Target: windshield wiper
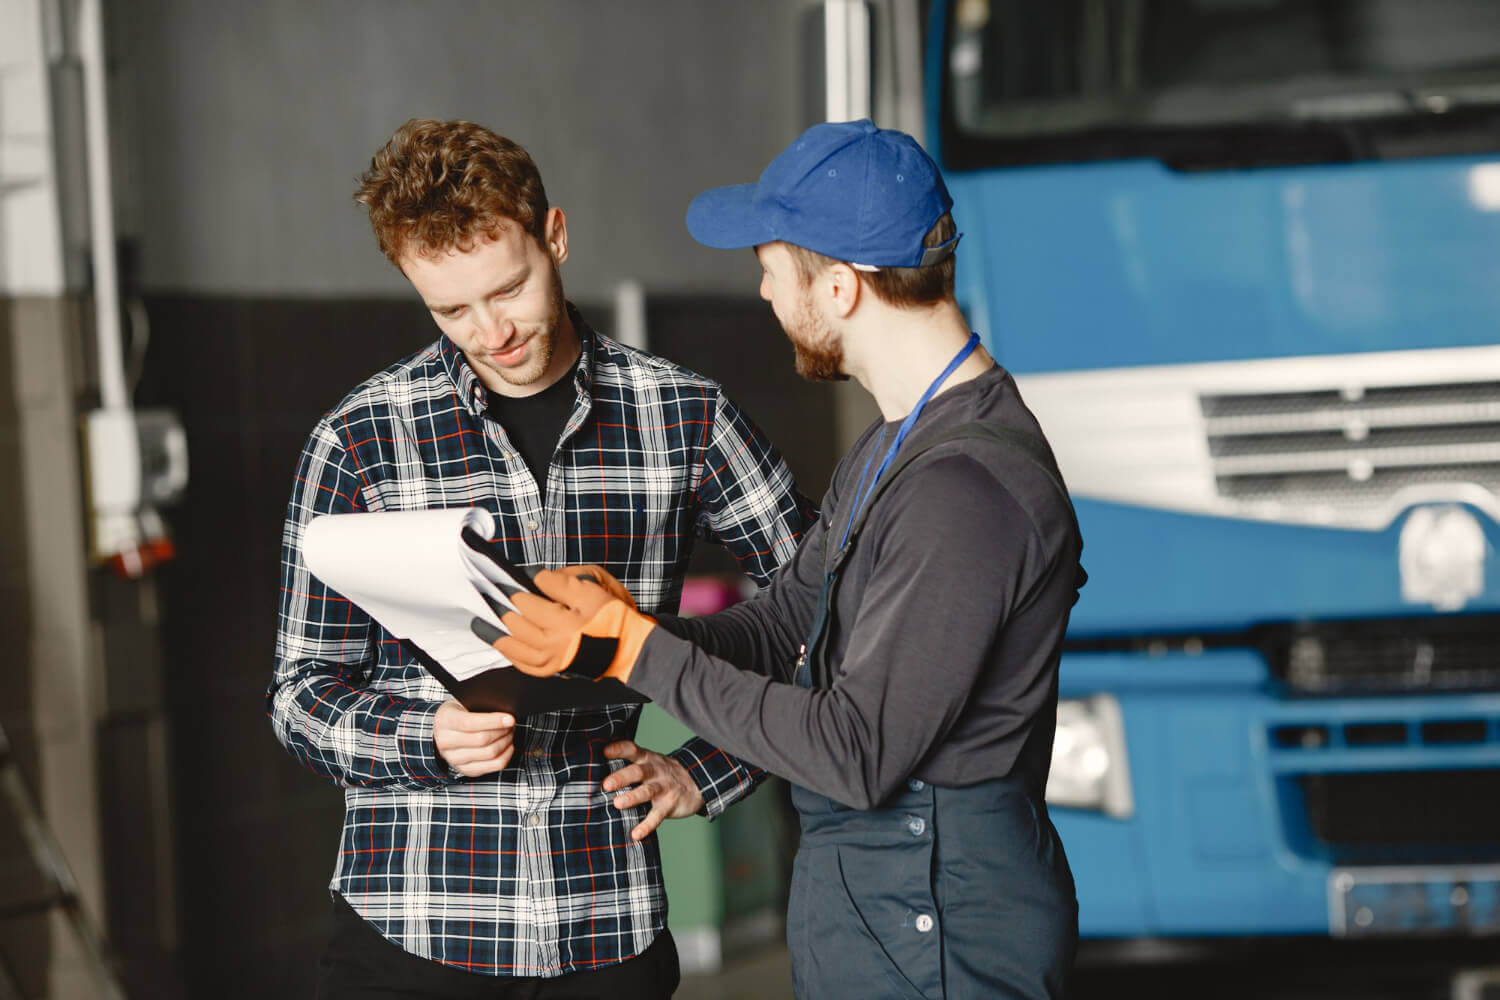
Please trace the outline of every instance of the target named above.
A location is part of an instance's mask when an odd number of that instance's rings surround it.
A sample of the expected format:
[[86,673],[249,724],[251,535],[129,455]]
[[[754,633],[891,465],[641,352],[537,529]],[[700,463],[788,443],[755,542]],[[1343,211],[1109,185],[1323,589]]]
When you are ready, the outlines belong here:
[[1301,121],[1344,121],[1440,115],[1455,111],[1500,106],[1500,83],[1418,89],[1379,91],[1299,98],[1293,101],[1288,109],[1289,117]]

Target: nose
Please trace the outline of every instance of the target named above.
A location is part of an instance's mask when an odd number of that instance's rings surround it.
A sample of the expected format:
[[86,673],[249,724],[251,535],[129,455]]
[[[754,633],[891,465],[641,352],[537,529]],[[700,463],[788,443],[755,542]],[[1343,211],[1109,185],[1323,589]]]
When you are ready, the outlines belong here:
[[475,310],[475,320],[476,332],[481,338],[492,346],[500,346],[510,339],[513,333],[513,325],[507,320],[488,309]]
[[770,280],[769,275],[763,273],[759,289],[759,295],[764,301],[771,302],[772,298],[770,287]]

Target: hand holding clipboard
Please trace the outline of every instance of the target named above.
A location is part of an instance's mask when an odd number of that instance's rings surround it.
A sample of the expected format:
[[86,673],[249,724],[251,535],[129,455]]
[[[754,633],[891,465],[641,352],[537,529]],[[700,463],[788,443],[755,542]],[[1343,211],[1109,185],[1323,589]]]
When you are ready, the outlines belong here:
[[358,605],[395,637],[407,641],[424,667],[470,711],[506,711],[516,715],[648,700],[622,684],[571,678],[542,679],[523,674],[472,630],[474,621],[504,633],[500,620],[516,592],[536,592],[531,575],[505,558],[499,547],[487,539],[494,534],[494,518],[480,507],[415,511],[322,515],[307,523],[302,548],[309,570],[324,583]]

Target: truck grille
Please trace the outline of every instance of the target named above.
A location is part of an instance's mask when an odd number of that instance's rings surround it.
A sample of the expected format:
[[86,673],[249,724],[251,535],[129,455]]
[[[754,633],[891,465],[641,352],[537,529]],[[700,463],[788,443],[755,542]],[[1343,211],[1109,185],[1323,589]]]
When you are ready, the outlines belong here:
[[1358,750],[1415,747],[1473,747],[1494,744],[1500,747],[1500,725],[1494,731],[1485,717],[1460,717],[1425,719],[1414,723],[1403,720],[1384,721],[1296,722],[1278,723],[1269,728],[1270,745],[1277,750],[1311,753],[1339,748]]
[[1500,381],[1242,394],[1206,394],[1199,397],[1217,490],[1221,496],[1243,502],[1274,503],[1324,509],[1330,517],[1383,509],[1394,495],[1409,487],[1452,485],[1475,486],[1500,494]]
[[1354,863],[1491,860],[1500,839],[1500,769],[1311,774],[1298,777],[1310,833],[1342,862]]
[[1266,655],[1274,676],[1293,693],[1312,695],[1348,695],[1413,692],[1500,690],[1500,615],[1483,614],[1423,619],[1391,619],[1298,626],[1266,627],[1255,632],[1254,641]]

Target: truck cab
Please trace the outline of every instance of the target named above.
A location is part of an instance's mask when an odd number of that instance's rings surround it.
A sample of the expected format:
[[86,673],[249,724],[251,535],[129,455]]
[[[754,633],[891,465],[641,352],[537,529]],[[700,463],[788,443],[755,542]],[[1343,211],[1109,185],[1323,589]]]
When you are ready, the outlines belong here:
[[1077,507],[1089,579],[1071,618],[1048,802],[1076,875],[1083,938],[1127,942],[1288,938],[1454,939],[1500,948],[1500,341],[1500,4],[1474,0],[934,0],[925,37],[926,144],[944,170],[964,237],[957,267],[960,302],[991,353],[1014,374],[1049,438]]

